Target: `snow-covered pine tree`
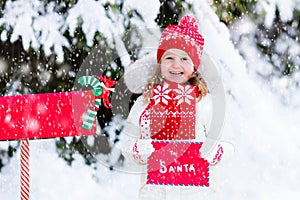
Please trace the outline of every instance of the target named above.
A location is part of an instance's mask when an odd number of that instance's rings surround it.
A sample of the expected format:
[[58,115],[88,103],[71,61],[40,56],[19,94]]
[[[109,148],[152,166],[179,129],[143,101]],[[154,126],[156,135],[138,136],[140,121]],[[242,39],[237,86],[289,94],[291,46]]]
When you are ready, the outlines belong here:
[[[292,0],[283,2],[279,0],[274,0],[270,1],[266,0],[241,0],[219,1],[213,1],[216,12],[220,18],[231,30],[232,39],[244,58],[248,63],[248,70],[260,78],[263,84],[268,84],[272,90],[281,96],[282,102],[286,105],[295,106],[300,100],[294,93],[299,92],[300,76],[300,44],[299,40],[300,34],[300,22],[299,18],[300,14],[299,0]],[[277,89],[284,87],[286,90]],[[250,45],[253,49],[249,50]],[[266,60],[268,64],[264,64]]]

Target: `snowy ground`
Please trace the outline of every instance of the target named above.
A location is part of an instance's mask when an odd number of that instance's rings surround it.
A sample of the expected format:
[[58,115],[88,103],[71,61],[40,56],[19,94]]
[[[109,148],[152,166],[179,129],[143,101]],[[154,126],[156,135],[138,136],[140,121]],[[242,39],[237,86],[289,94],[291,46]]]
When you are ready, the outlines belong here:
[[[77,154],[75,156],[75,160],[70,168],[63,159],[59,158],[57,153],[56,153],[54,140],[49,140],[31,141],[31,156],[30,160],[31,172],[31,199],[57,200],[62,199],[91,199],[89,200],[96,199],[136,199],[137,194],[138,182],[139,179],[137,175],[133,175],[112,171],[99,163],[97,171],[93,170],[92,167],[85,165],[81,156]],[[3,170],[0,174],[0,200],[8,200],[19,199],[19,173],[19,156],[15,156]]]

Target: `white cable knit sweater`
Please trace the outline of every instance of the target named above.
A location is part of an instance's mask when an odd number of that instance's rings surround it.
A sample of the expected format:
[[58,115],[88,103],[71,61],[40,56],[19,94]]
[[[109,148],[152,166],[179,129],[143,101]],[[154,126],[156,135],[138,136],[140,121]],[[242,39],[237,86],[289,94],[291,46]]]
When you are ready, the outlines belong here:
[[[144,165],[146,172],[146,165],[147,157],[152,153],[153,149],[150,142],[145,142],[137,143],[140,137],[140,133],[139,122],[140,117],[147,105],[143,104],[143,96],[140,96],[136,101],[132,108],[130,112],[124,129],[122,135],[122,148],[123,154],[128,161]],[[140,199],[154,199],[153,194],[154,192],[156,194],[155,197],[164,196],[159,198],[166,199],[168,195],[169,197],[183,199],[189,199],[188,196],[191,195],[190,199],[194,199],[195,196],[192,196],[197,194],[201,197],[203,193],[211,192],[211,190],[203,188],[182,187],[170,186],[164,186],[146,185],[146,175],[142,173],[141,178]],[[211,98],[209,94],[205,97],[202,100],[196,103],[196,137],[195,142],[205,142],[205,134],[209,129],[210,122],[211,118],[212,109]],[[216,164],[214,159],[218,153],[219,145],[217,145],[211,152],[207,159],[209,163],[213,165]],[[142,158],[135,156],[134,147],[138,144],[138,151],[141,152]],[[144,157],[142,156],[147,155]],[[199,193],[200,191],[201,195]]]

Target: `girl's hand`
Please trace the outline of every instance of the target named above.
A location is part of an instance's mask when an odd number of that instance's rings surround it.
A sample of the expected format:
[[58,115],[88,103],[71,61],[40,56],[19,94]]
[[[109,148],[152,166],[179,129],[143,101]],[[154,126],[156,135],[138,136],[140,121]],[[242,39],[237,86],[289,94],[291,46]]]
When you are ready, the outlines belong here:
[[134,158],[141,164],[146,164],[149,157],[154,151],[155,150],[152,144],[152,139],[138,139],[135,143],[133,149]]
[[206,159],[209,163],[211,165],[216,165],[221,159],[223,155],[224,151],[222,145],[220,143],[216,146],[215,147],[206,157],[205,155],[204,159]]
[[226,162],[232,158],[235,151],[234,145],[232,143],[224,141],[221,141],[210,153],[210,154],[204,157],[210,164],[210,165],[214,165],[218,164],[222,159],[222,162]]

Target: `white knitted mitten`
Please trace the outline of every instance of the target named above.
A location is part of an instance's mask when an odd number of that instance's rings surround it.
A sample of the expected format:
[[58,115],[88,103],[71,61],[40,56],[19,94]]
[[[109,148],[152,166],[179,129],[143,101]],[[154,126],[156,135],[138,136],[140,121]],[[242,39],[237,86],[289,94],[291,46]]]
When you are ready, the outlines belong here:
[[133,149],[134,158],[141,164],[146,164],[147,161],[149,157],[154,151],[155,150],[152,144],[151,145],[152,139],[138,139],[135,143]]
[[217,144],[211,152],[206,156],[203,158],[206,159],[209,163],[211,165],[216,165],[221,159],[224,152],[223,149],[222,145],[220,143],[218,144]]

